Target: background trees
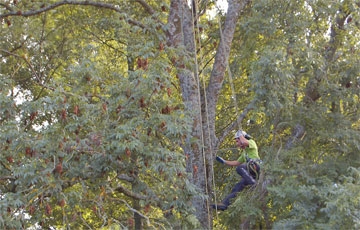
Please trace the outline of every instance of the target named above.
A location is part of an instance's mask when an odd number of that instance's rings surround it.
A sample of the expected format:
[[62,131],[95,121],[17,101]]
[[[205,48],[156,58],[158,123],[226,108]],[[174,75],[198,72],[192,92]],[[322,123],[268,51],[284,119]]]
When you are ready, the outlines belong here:
[[[141,228],[175,228],[179,226],[193,228],[260,228],[306,227],[315,228],[351,228],[359,225],[359,166],[358,145],[359,120],[358,29],[359,5],[349,1],[250,1],[230,0],[228,11],[218,11],[214,18],[206,14],[216,3],[211,1],[137,1],[128,2],[106,1],[6,1],[0,5],[1,33],[0,49],[1,55],[1,121],[1,225],[6,228],[38,226],[107,228],[113,226]],[[233,144],[231,132],[241,127],[255,137],[265,163],[263,176],[256,190],[242,193],[227,212],[215,216],[208,205],[228,192],[238,178],[232,169],[212,164],[215,154],[235,159],[238,153]]]
[[[323,2],[301,2],[264,1],[253,3],[252,9],[240,26],[242,45],[236,53],[239,54],[233,65],[239,70],[238,66],[247,67],[242,70],[243,76],[248,77],[250,83],[246,95],[253,95],[257,102],[257,109],[248,115],[256,121],[248,129],[260,141],[261,151],[266,160],[265,173],[268,180],[266,201],[264,206],[261,190],[257,195],[249,194],[238,199],[226,218],[228,226],[234,225],[234,220],[239,220],[238,224],[260,224],[267,227],[282,228],[306,227],[313,228],[350,228],[359,224],[356,208],[359,204],[356,198],[359,194],[354,189],[358,184],[359,161],[357,140],[359,122],[357,112],[359,95],[357,55],[353,56],[353,52],[358,52],[356,43],[348,42],[354,39],[353,35],[359,32],[356,23],[352,20],[358,17],[358,5],[348,2],[329,3]],[[355,202],[354,206],[341,205],[337,202],[345,197],[334,195],[341,191],[347,193],[346,197]],[[233,216],[240,212],[248,213],[247,218],[240,219]],[[277,219],[274,224],[268,222],[270,218]],[[250,55],[241,51],[251,49]],[[252,65],[246,65],[250,60]],[[340,218],[348,222],[339,221]],[[334,203],[339,205],[336,209]]]

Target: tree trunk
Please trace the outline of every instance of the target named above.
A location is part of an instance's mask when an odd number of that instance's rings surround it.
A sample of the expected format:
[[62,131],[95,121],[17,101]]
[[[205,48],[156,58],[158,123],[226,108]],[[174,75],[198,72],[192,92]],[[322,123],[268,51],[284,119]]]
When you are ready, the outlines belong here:
[[224,79],[225,73],[227,69],[230,50],[236,27],[236,25],[241,13],[250,2],[249,0],[228,0],[228,8],[224,25],[222,25],[221,38],[216,54],[213,68],[210,77],[210,81],[206,90],[206,101],[205,105],[208,107],[203,110],[207,112],[203,114],[203,121],[208,123],[203,125],[206,150],[207,183],[209,187],[208,190],[209,194],[213,194],[213,190],[212,186],[213,182],[213,163],[217,150],[221,144],[215,134],[216,107]]
[[[191,176],[190,181],[198,187],[200,193],[205,194],[206,182],[201,146],[192,144],[190,139],[195,138],[201,141],[201,109],[200,102],[199,87],[196,75],[192,69],[186,69],[183,58],[178,58],[174,61],[178,71],[178,78],[179,78],[182,95],[186,111],[193,113],[193,126],[192,137],[188,137],[187,143],[184,149],[187,159],[186,165],[187,171]],[[188,60],[195,60],[194,30],[192,17],[192,13],[185,0],[172,0],[170,7],[170,12],[168,20],[168,24],[169,28],[168,33],[168,45],[177,48],[182,46],[186,46],[187,56]],[[211,228],[212,225],[209,219],[205,201],[196,196],[192,202],[197,211],[196,212],[197,218],[202,225],[202,228],[206,229]]]
[[[184,150],[187,156],[187,171],[192,175],[190,179],[197,187],[201,193],[207,195],[212,194],[213,159],[219,144],[215,135],[215,124],[216,106],[224,78],[233,37],[236,27],[236,23],[239,17],[240,13],[250,1],[246,0],[228,0],[229,7],[222,34],[224,34],[220,42],[217,52],[209,84],[206,91],[207,97],[206,103],[203,96],[200,91],[199,81],[195,66],[191,69],[187,68],[182,59],[178,58],[175,61],[177,67],[180,83],[182,95],[186,111],[193,113],[193,130],[192,137],[202,141],[203,146],[190,144],[190,138]],[[186,48],[188,58],[196,63],[196,50],[194,38],[194,24],[192,12],[188,5],[186,0],[171,0],[170,11],[168,21],[167,41],[168,45],[176,48],[183,46]],[[197,217],[201,224],[203,229],[212,229],[212,214],[208,200],[203,200],[196,196],[193,201]]]

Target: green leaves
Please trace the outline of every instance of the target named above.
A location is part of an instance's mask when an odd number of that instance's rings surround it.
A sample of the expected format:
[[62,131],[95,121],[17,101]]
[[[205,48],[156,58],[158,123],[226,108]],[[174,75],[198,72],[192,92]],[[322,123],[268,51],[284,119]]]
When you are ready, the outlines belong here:
[[[2,66],[8,65],[1,77],[2,91],[1,98],[1,152],[1,190],[3,199],[0,208],[8,211],[8,218],[1,223],[4,228],[21,225],[29,227],[39,222],[42,227],[67,226],[80,229],[85,223],[93,228],[101,228],[104,220],[130,227],[134,212],[151,217],[151,224],[166,222],[164,213],[172,212],[185,214],[192,212],[187,202],[197,191],[188,180],[185,170],[185,157],[182,153],[181,145],[191,132],[191,121],[182,109],[181,97],[175,87],[177,80],[170,74],[171,68],[159,40],[165,36],[153,31],[147,35],[135,27],[131,27],[123,20],[110,20],[92,9],[69,8],[64,7],[29,20],[28,29],[23,31],[17,22],[8,40],[21,34],[28,35],[23,49],[3,57]],[[13,97],[7,96],[17,84],[20,92],[29,92],[30,96],[15,106]],[[185,221],[192,225],[193,220],[182,220],[181,215],[177,215],[171,223],[178,224]],[[21,211],[32,217],[28,219],[13,218]],[[83,16],[77,15],[79,11],[93,16],[82,22]],[[26,51],[28,63],[19,57]],[[21,43],[21,39],[15,39],[14,48]],[[4,42],[2,49],[11,50]],[[15,60],[20,60],[23,64],[19,67]],[[137,65],[131,66],[131,57]],[[21,73],[15,70],[21,67]]]
[[[133,217],[142,217],[143,225],[149,228],[195,228],[200,226],[194,214],[193,197],[205,201],[205,188],[200,182],[198,188],[187,179],[201,171],[195,163],[203,160],[189,158],[183,154],[185,146],[199,150],[199,144],[191,134],[201,130],[192,130],[194,121],[198,122],[198,111],[185,112],[175,66],[183,61],[182,70],[192,72],[195,64],[193,60],[185,60],[188,55],[181,47],[173,47],[166,40],[164,29],[173,29],[165,24],[170,12],[167,3],[159,1],[146,1],[113,3],[79,2],[75,4],[92,4],[86,6],[62,5],[40,14],[48,6],[59,1],[9,1],[0,6],[0,13],[19,12],[15,15],[4,17],[0,28],[0,117],[0,153],[1,228],[30,228],[37,224],[44,228],[99,228],[116,225],[131,229],[142,221]],[[257,141],[264,164],[265,186],[239,194],[228,214],[220,215],[221,228],[237,228],[241,225],[250,228],[358,228],[359,211],[358,188],[359,69],[358,36],[358,5],[349,1],[274,1],[262,0],[253,2],[242,14],[228,59],[233,80],[226,80],[217,104],[216,125],[216,136],[221,137],[235,119],[255,119],[254,123],[244,127]],[[201,15],[209,5],[202,2],[196,37],[199,72],[203,86],[207,86],[219,38],[218,21]],[[218,198],[226,194],[239,178],[235,171],[220,169],[215,166]],[[238,154],[231,137],[221,144],[221,153],[235,160]],[[34,12],[32,17],[22,17],[23,12]],[[208,169],[213,166],[206,161]]]

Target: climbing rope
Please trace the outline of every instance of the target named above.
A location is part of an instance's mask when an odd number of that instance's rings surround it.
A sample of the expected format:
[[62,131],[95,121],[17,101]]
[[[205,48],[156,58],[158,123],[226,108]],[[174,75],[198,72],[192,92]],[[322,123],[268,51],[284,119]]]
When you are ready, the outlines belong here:
[[[198,10],[197,3],[196,1],[192,1],[192,13],[193,25],[192,23],[194,34],[194,43],[195,71],[195,75],[197,82],[198,86],[199,106],[201,102],[200,93],[200,86],[199,65],[196,51],[199,50],[199,55],[201,64],[203,60],[201,52],[202,51],[200,34],[199,23],[197,23],[197,31],[198,37],[197,35],[198,43],[196,40],[195,30],[194,23],[198,16],[197,14]],[[211,162],[209,162],[211,169],[212,184],[215,204],[217,202],[216,185],[215,180],[214,167],[213,162],[214,164],[214,159],[213,148],[211,142],[210,130],[208,108],[207,101],[206,84],[204,76],[202,79],[204,100],[205,109],[206,117],[205,115],[206,120],[207,130],[209,130],[207,133],[208,134],[207,138],[209,145],[209,149],[211,156]],[[225,63],[226,61],[227,72],[229,76],[229,82],[231,87],[232,97],[234,104],[235,110],[235,114],[238,114],[238,109],[235,90],[232,75],[227,57]],[[203,160],[205,171],[204,173],[206,186],[206,194],[209,194],[208,188],[206,166],[206,160],[204,148],[205,146],[205,139],[203,129],[201,131],[202,143],[203,147],[202,148],[202,152]],[[222,33],[221,22],[219,17],[219,28],[222,48],[225,50],[224,41],[224,37]],[[201,120],[202,118],[201,105],[199,109]],[[209,205],[207,205],[209,218],[210,218],[210,214]],[[216,211],[216,219],[218,219],[218,214]],[[199,49],[197,49],[197,44],[199,44]],[[239,129],[241,129],[240,122],[239,124]],[[202,119],[200,123],[202,124]]]
[[[197,2],[192,0],[192,16],[193,36],[194,48],[195,68],[194,75],[195,75],[197,83],[198,94],[199,114],[201,124],[203,124],[201,109],[201,101],[200,82],[199,69],[199,65],[197,57],[197,43],[196,39],[194,22],[199,18],[197,14],[198,10]],[[205,144],[205,139],[204,135],[203,128],[201,128],[201,139],[202,147],[201,145],[202,152],[204,171],[206,194],[209,195],[208,185],[207,176],[208,178],[206,167]],[[207,129],[209,130],[208,110],[206,94],[205,82],[204,78],[202,78],[204,94],[206,118]],[[197,27],[196,28],[198,36],[199,52],[200,60],[202,63],[202,59],[201,50],[202,51],[200,34],[199,23],[196,23]],[[209,229],[213,228],[210,225],[211,221],[209,200],[207,197],[207,205],[208,221]],[[212,169],[212,175],[214,178],[213,167],[213,162],[210,162]],[[210,133],[207,138],[208,138],[208,143],[212,143],[211,142]],[[210,144],[210,153],[212,157],[212,145]]]
[[[200,86],[199,65],[197,55],[197,50],[199,50],[200,63],[201,61],[201,64],[203,60],[201,52],[202,51],[200,33],[199,23],[197,23],[196,31],[198,35],[196,39],[194,22],[199,18],[197,14],[198,10],[197,1],[195,0],[192,3],[192,19],[194,48],[194,52],[195,66],[194,75],[196,80],[198,91],[199,116],[201,124],[203,124],[201,109],[201,97]],[[209,162],[211,167],[213,192],[214,196],[215,203],[217,203],[216,187],[214,171],[214,159],[213,148],[211,143],[209,115],[208,110],[206,88],[206,84],[204,76],[202,82],[204,101],[206,117],[206,122],[208,133],[207,131],[208,136],[206,137],[209,144],[209,149],[211,156],[211,162]],[[207,173],[206,168],[205,145],[205,138],[203,128],[201,130],[201,144],[202,142],[201,153],[203,158],[206,192],[207,196],[209,193],[208,188]],[[228,60],[226,57],[226,61],[227,72],[229,76],[229,82],[231,87],[232,97],[234,104],[235,110],[235,114],[238,114],[238,109],[236,95],[232,76]],[[220,18],[219,18],[220,44],[224,47],[222,47],[225,51],[224,41],[224,37],[222,31]],[[210,226],[210,218],[211,220],[210,211],[210,207],[211,206],[207,205],[208,213],[208,223]],[[216,211],[216,219],[218,219],[218,214]],[[239,129],[241,129],[241,125],[239,122]],[[199,44],[199,49],[197,49],[197,44]],[[207,200],[207,201],[209,205],[209,200]],[[211,229],[211,226],[208,227]]]

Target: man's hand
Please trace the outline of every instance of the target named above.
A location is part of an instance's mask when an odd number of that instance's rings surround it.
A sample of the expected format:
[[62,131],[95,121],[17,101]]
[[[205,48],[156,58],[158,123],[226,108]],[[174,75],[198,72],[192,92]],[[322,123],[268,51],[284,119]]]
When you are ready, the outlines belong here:
[[216,160],[221,163],[224,164],[225,162],[226,161],[222,158],[218,156],[216,156]]

